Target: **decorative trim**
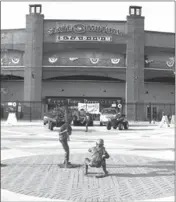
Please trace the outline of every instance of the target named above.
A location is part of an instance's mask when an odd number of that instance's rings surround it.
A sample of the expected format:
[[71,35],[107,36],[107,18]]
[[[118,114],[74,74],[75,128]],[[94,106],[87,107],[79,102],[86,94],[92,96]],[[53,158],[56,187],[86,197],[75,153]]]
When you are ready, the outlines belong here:
[[111,63],[114,64],[118,64],[120,62],[120,58],[116,59],[118,58],[111,58]]
[[3,65],[2,64],[1,69],[4,68],[24,68],[26,66],[13,66],[11,65],[7,66]]
[[166,63],[168,67],[172,67],[173,66],[175,62],[175,58],[174,57],[170,57],[168,61],[166,61]]
[[159,71],[157,70],[162,71],[174,71],[172,69],[168,69],[167,67],[167,69],[157,68],[153,68],[147,67],[149,68],[144,68],[144,70],[154,70]]
[[91,63],[93,64],[97,64],[99,62],[99,58],[90,58]]
[[3,66],[13,64],[18,64],[20,61],[20,57],[9,57],[6,53],[1,59],[1,64],[2,66],[5,65]]
[[54,63],[58,60],[57,56],[55,55],[54,55],[50,57],[49,56],[48,61],[53,64]]
[[75,66],[63,65],[57,66],[59,65],[51,65],[53,66],[49,65],[44,65],[41,67],[48,68],[68,68],[66,67],[70,68],[74,67],[72,68],[81,68],[79,67],[84,68],[90,68],[88,69],[93,68],[99,68],[99,69],[103,68],[110,69],[110,68],[114,69],[118,69],[123,68],[121,69],[126,69],[126,65],[125,67],[121,66],[117,67],[118,66],[81,66],[83,65],[79,66]]
[[85,25],[81,24],[76,24],[78,25],[74,25],[73,28],[73,32],[77,34],[82,34],[86,32],[86,28]]

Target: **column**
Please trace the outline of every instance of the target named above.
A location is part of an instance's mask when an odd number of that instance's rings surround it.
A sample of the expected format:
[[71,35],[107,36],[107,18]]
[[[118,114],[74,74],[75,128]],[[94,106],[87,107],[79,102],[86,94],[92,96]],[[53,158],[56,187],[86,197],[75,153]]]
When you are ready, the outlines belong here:
[[144,17],[141,16],[141,7],[134,6],[130,6],[129,11],[129,16],[127,16],[127,32],[128,36],[126,53],[127,57],[126,81],[126,113],[128,120],[144,120],[144,42],[145,38],[144,31]]
[[24,101],[27,103],[31,102],[31,109],[32,117],[32,119],[34,114],[34,118],[38,118],[40,112],[41,114],[42,107],[41,109],[42,93],[42,76],[43,44],[43,29],[44,15],[41,14],[41,5],[30,5],[29,8],[29,13],[26,17],[26,34],[25,55],[25,60],[24,81]]

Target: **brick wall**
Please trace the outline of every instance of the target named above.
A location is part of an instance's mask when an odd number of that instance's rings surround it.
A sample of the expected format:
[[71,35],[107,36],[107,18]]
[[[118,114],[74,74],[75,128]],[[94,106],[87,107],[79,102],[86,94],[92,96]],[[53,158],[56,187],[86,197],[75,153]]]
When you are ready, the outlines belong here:
[[[86,81],[82,82],[78,81],[73,82],[59,81],[51,81],[49,82],[43,82],[42,87],[42,97],[47,96],[61,96],[80,97],[84,94],[85,96],[96,97],[116,97],[114,96],[126,98],[125,97],[125,83],[102,82],[90,82]],[[174,85],[169,84],[153,83],[145,83],[145,92],[144,99],[145,103],[166,103],[164,104],[173,103],[174,105],[175,99],[175,90]],[[1,94],[1,101],[14,101],[19,100],[23,101],[24,82],[22,81],[10,81],[6,82],[2,82],[1,84],[1,88],[7,88],[9,93],[5,94],[7,95]],[[148,91],[148,94],[145,93]],[[106,92],[102,91],[106,90]],[[64,91],[61,90],[64,89]]]
[[[171,84],[152,83],[145,83],[145,90],[144,101],[145,103],[149,102],[156,103],[173,103],[174,105],[175,93],[175,86]],[[145,93],[148,91],[148,94]]]
[[[42,88],[43,87],[42,97],[49,96],[63,96],[78,97],[82,97],[83,95],[89,97],[125,97],[125,83],[121,83],[101,82],[93,81],[95,82],[90,82],[86,81],[82,82],[81,81],[67,82],[64,81],[60,82],[56,81],[58,82],[43,82]],[[102,92],[105,90],[106,90],[106,92]],[[64,91],[61,90],[64,89]]]

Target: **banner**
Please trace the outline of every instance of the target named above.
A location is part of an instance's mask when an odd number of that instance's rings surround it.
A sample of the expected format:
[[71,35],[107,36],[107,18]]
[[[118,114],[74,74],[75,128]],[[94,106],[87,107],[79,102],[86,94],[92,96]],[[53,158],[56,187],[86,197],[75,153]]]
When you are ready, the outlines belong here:
[[83,109],[87,112],[91,114],[99,114],[99,103],[78,103],[78,110],[81,111],[79,110]]
[[113,64],[118,64],[120,61],[120,59],[114,58],[112,58],[111,61]]
[[11,57],[12,63],[17,64],[19,63],[20,59],[21,58],[14,57],[12,59]]
[[78,57],[72,57],[74,58],[69,58],[70,61],[73,61],[78,60]]
[[172,67],[173,66],[175,62],[175,58],[174,57],[170,57],[168,61],[166,61],[166,63],[168,67]]
[[90,58],[91,63],[93,64],[97,64],[99,62],[99,58]]
[[6,88],[2,88],[1,86],[1,93],[6,94],[8,93],[8,89]]
[[58,59],[56,55],[52,55],[54,56],[48,58],[48,61],[51,63],[55,63]]

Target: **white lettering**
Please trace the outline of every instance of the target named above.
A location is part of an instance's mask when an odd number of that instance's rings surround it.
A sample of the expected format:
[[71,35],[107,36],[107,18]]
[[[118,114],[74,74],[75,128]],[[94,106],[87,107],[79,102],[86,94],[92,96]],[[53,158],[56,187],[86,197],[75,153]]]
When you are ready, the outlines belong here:
[[111,41],[111,37],[106,37],[106,41]]
[[[87,25],[82,25],[85,29],[85,31],[90,32],[94,32],[105,33],[114,35],[118,35],[121,34],[120,30],[112,28],[105,27],[103,26]],[[48,30],[48,34],[51,35],[55,33],[61,33],[66,32],[64,33],[70,32],[74,32],[74,29],[72,29],[76,26],[74,25],[62,25],[58,26],[54,28],[49,28]]]
[[57,36],[57,41],[96,41],[100,42],[101,41],[105,41],[103,42],[108,41],[106,42],[112,41],[112,37],[108,36],[110,37],[100,36]]
[[68,36],[64,36],[64,40],[67,40],[68,38]]
[[79,37],[77,35],[75,38],[76,41],[79,41]]
[[97,40],[100,41],[101,41],[101,37],[97,37]]

